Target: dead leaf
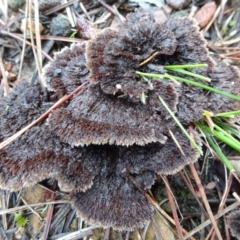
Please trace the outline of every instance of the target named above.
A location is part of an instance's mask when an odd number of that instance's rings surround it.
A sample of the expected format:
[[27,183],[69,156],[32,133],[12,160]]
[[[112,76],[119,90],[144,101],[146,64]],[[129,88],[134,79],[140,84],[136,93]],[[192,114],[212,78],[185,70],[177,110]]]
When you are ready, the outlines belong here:
[[216,186],[216,182],[212,182],[208,183],[205,187],[205,189],[211,190],[215,188]]
[[213,16],[216,10],[217,6],[215,2],[208,2],[198,10],[194,16],[194,17],[197,21],[199,24],[200,28],[203,28],[209,23]]

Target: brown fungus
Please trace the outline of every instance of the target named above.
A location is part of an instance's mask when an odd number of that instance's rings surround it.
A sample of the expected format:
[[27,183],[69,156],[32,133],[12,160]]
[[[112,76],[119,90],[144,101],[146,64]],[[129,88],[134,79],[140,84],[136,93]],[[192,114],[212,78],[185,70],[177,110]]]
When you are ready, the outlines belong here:
[[[197,155],[191,149],[187,149],[187,140],[183,140],[177,131],[175,133],[184,152],[189,151],[185,157],[181,156],[180,151],[169,137],[166,144],[157,143],[143,146],[133,146],[129,147],[104,145],[100,146],[92,145],[88,147],[70,148],[70,146],[59,141],[59,140],[46,124],[42,123],[41,125],[33,127],[18,139],[0,151],[0,181],[1,187],[6,189],[17,190],[25,186],[29,186],[37,182],[50,177],[54,177],[61,183],[59,184],[73,190],[73,204],[77,209],[79,214],[87,220],[95,224],[105,226],[111,226],[117,229],[132,229],[143,226],[144,223],[151,218],[152,212],[152,207],[142,192],[137,188],[148,191],[154,182],[156,169],[161,168],[163,173],[167,174],[171,172],[175,165],[183,167],[189,162],[188,155]],[[28,98],[28,105],[34,102],[41,93],[38,86],[31,87],[25,84],[20,84],[1,103],[0,108],[1,111],[5,111],[10,98],[12,107],[18,103],[23,106],[26,101],[18,102],[16,95],[16,91],[22,99]],[[166,161],[163,156],[159,158],[164,150],[166,145],[169,149],[168,154],[174,153],[170,162]],[[38,109],[41,114],[45,109],[40,106],[45,106],[43,97],[38,103]],[[7,114],[3,117],[10,123],[12,119],[18,117],[12,112],[9,119]],[[31,116],[35,109],[28,109],[27,113]],[[32,120],[25,115],[26,120],[25,124]],[[32,89],[37,91],[31,91],[35,94],[28,96]],[[191,161],[194,162],[197,158],[193,157]],[[20,115],[24,115],[23,111]]]
[[240,240],[240,210],[239,209],[232,211],[227,217],[227,223],[229,230],[230,228],[231,235],[235,237],[238,240]]
[[[145,194],[154,183],[156,174],[174,174],[190,163],[194,163],[199,158],[199,152],[190,146],[188,139],[178,128],[164,107],[160,104],[159,95],[184,125],[200,119],[203,109],[215,109],[214,113],[224,110],[222,102],[230,103],[227,110],[236,110],[240,103],[220,97],[184,83],[178,85],[166,79],[144,79],[136,76],[135,70],[152,70],[142,62],[150,57],[149,63],[161,67],[167,64],[207,63],[208,67],[197,72],[212,78],[212,86],[237,94],[239,87],[239,71],[235,68],[229,67],[216,60],[216,67],[209,56],[203,39],[199,33],[194,21],[187,18],[175,20],[171,18],[161,25],[155,23],[150,13],[137,13],[128,16],[125,24],[117,30],[109,29],[103,30],[87,43],[75,44],[56,55],[53,62],[45,66],[43,80],[50,91],[69,93],[87,79],[92,82],[86,86],[63,106],[53,111],[47,120],[33,127],[0,151],[0,185],[6,189],[17,190],[24,186],[28,186],[49,177],[55,177],[63,187],[68,187],[71,192],[73,205],[79,215],[91,223],[101,226],[124,230],[130,230],[141,227],[152,217],[153,209]],[[37,118],[51,106],[38,86],[31,86],[20,84],[5,98],[0,100],[0,141],[4,140]],[[202,145],[199,136],[194,131],[194,138],[197,144]]]
[[44,102],[45,97],[41,90],[39,85],[31,86],[27,83],[21,83],[16,86],[6,98],[1,98],[0,101],[0,141],[3,141],[3,139],[9,137],[18,131],[24,126],[31,122],[37,118],[53,104],[51,103]]
[[171,18],[163,24],[165,27],[173,32],[177,40],[177,44],[176,51],[170,56],[166,56],[164,60],[169,64],[187,64],[200,63],[204,63],[208,64],[208,68],[203,68],[195,69],[196,72],[203,75],[207,75],[208,70],[214,66],[214,62],[209,55],[206,45],[206,41],[200,33],[199,30],[198,23],[193,19],[189,18],[185,18],[177,19]]
[[[152,214],[152,207],[144,195],[142,191],[150,189],[154,182],[155,176],[155,172],[163,174],[173,174],[182,169],[186,164],[193,163],[198,159],[199,154],[195,149],[191,148],[188,139],[177,129],[174,133],[185,156],[184,156],[170,137],[165,144],[154,143],[143,146],[133,146],[129,147],[113,146],[106,146],[101,147],[102,155],[105,148],[104,156],[101,160],[101,169],[99,169],[93,182],[93,186],[84,193],[78,192],[73,193],[73,205],[84,219],[93,224],[107,227],[111,226],[115,229],[126,230],[130,230],[142,227],[145,222],[149,220]],[[200,142],[199,138],[195,132],[195,135],[198,145]]]
[[[236,95],[239,95],[240,91],[240,72],[238,68],[233,66],[229,66],[225,63],[223,61],[219,60],[216,59],[216,66],[208,73],[210,78],[211,78],[211,85],[216,88]],[[212,92],[208,99],[208,110],[210,110],[214,113],[218,113],[239,110],[240,108],[240,101],[233,100],[224,96]]]
[[[84,151],[83,149],[73,149],[68,145],[63,143],[52,133],[47,125],[42,124],[33,127],[10,144],[4,148],[0,150],[0,184],[2,188],[14,190],[18,190],[24,186],[28,186],[50,177],[54,177],[60,181],[62,185],[66,185],[71,189],[78,189],[82,191],[91,186],[94,175],[92,173],[95,166],[82,163]],[[43,95],[40,89],[39,85],[34,86],[30,86],[26,83],[19,83],[7,97],[0,100],[0,111],[1,115],[0,128],[0,141],[2,141],[24,127],[29,124],[48,109],[53,104],[44,101]]]
[[44,84],[48,89],[48,90],[56,92],[57,91],[62,93],[60,94],[69,94],[74,90],[80,85],[85,82],[89,72],[85,65],[85,42],[81,43],[76,43],[78,44],[73,43],[70,48],[66,47],[59,52],[55,53],[54,61],[50,62],[44,67],[42,79]]
[[50,116],[48,121],[51,128],[60,138],[61,140],[74,146],[80,146],[94,144],[104,144],[128,146],[135,144],[142,145],[153,142],[157,142],[164,143],[166,139],[165,132],[167,132],[167,128],[175,125],[175,122],[171,119],[165,120],[167,113],[163,111],[162,116],[160,111],[152,111],[148,104],[133,103],[127,99],[122,99],[115,96],[104,94],[101,90],[98,85],[89,85],[81,92],[73,98],[67,108],[60,108],[54,111]]
[[141,63],[155,53],[170,55],[174,53],[177,43],[173,33],[162,25],[154,24],[149,21],[141,22],[128,27],[123,26],[119,31],[108,29],[103,30],[93,39],[87,43],[86,54],[87,67],[89,68],[90,72],[88,80],[95,83],[99,82],[102,90],[108,94],[115,94],[116,92],[120,92],[129,96],[134,99],[139,99],[142,93],[148,91],[149,87],[147,83],[139,81],[136,75],[135,71],[139,68]]

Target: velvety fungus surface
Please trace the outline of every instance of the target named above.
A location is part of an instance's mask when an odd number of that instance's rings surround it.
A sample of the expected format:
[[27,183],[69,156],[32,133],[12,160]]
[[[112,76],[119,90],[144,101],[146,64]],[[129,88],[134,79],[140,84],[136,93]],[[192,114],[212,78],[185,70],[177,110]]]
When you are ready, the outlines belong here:
[[[164,73],[163,65],[206,63],[206,68],[193,71],[212,79],[209,85],[237,95],[240,87],[239,70],[209,56],[205,41],[201,35],[194,20],[188,18],[178,19],[169,19],[162,24],[156,23],[152,14],[140,12],[128,14],[126,21],[119,29],[108,28],[100,31],[90,40],[67,47],[55,54],[54,61],[48,63],[44,68],[41,81],[48,91],[43,91],[39,84],[32,86],[27,83],[19,83],[7,97],[0,99],[0,142],[5,140],[40,116],[54,104],[48,98],[53,92],[60,96],[70,93],[83,83],[89,81],[81,90],[62,106],[52,111],[48,118],[31,128],[7,146],[0,150],[0,186],[5,189],[18,190],[25,186],[29,186],[50,177],[57,179],[61,187],[70,191],[71,201],[78,214],[91,224],[123,230],[130,230],[141,227],[150,220],[153,213],[153,207],[144,194],[154,183],[157,174],[175,174],[187,165],[198,160],[200,154],[189,142],[160,101],[160,96],[186,129],[190,123],[200,120],[204,109],[215,113],[239,109],[239,102],[206,91],[185,83],[177,83],[164,78],[145,79],[137,75],[136,71],[152,72],[154,66]],[[201,140],[198,133],[193,131],[195,142],[201,147]]]

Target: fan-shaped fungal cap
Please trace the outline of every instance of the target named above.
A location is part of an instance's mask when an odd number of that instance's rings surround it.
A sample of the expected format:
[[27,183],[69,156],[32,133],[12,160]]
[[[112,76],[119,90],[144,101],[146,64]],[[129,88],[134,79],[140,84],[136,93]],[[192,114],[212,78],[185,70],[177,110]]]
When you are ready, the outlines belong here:
[[[239,95],[240,91],[240,72],[238,68],[233,66],[228,66],[227,64],[220,60],[215,59],[216,63],[216,66],[210,71],[209,72],[209,76],[211,79],[211,85],[216,88],[236,95]],[[223,96],[219,94],[213,93],[211,93],[208,100],[209,104],[208,103],[209,108],[208,109],[215,113],[218,113],[239,110],[240,108],[240,101],[237,101]]]
[[69,94],[84,82],[85,82],[89,72],[85,64],[85,42],[81,43],[76,43],[78,44],[73,43],[70,48],[66,47],[59,52],[55,53],[54,60],[53,62],[49,62],[43,69],[43,77],[42,75],[43,84],[51,91],[60,91],[64,94]]
[[175,123],[172,119],[165,120],[166,117],[165,112],[161,116],[161,112],[152,111],[148,104],[144,105],[141,103],[133,103],[127,99],[120,99],[115,96],[104,94],[100,89],[98,85],[89,85],[71,101],[67,108],[61,108],[54,111],[49,118],[49,124],[53,132],[59,136],[61,140],[74,146],[94,144],[112,144],[129,146],[134,144],[143,145],[152,142],[158,142],[165,143],[166,137],[162,134],[166,132],[168,127],[175,125]]
[[[62,185],[66,185],[71,189],[75,189],[84,190],[91,186],[94,175],[90,172],[94,172],[94,166],[91,161],[83,163],[84,148],[73,149],[68,145],[60,142],[59,138],[54,135],[45,124],[33,127],[26,132],[17,139],[7,146],[0,150],[0,186],[5,189],[18,190],[22,187],[32,185],[46,178],[54,177],[60,181]],[[0,128],[0,141],[4,140],[33,121],[50,107],[52,103],[44,102],[43,95],[38,85],[34,86],[30,86],[26,83],[19,83],[14,89],[6,98],[0,100],[0,111],[1,115]],[[88,156],[91,156],[91,149],[89,149]],[[84,159],[90,159],[85,156]]]
[[116,30],[106,29],[96,35],[96,37],[87,43],[86,54],[87,65],[90,71],[88,78],[89,81],[94,82],[100,82],[101,88],[106,94],[114,94],[117,92],[121,92],[133,98],[139,99],[142,93],[148,91],[149,87],[146,83],[139,81],[140,79],[136,77],[135,71],[140,67],[140,63],[144,61],[154,53],[170,55],[175,51],[177,43],[173,33],[162,25],[154,24],[149,21],[143,22],[143,21],[128,27],[124,26],[117,31]]
[[40,89],[40,85],[31,86],[27,83],[20,83],[12,90],[8,97],[0,99],[0,142],[5,138],[9,137],[18,131],[24,126],[31,122],[40,116],[43,112],[47,110],[50,105],[43,102],[44,96]]
[[[108,147],[107,154],[104,158],[101,159],[101,166],[94,181],[92,188],[88,190],[84,193],[76,192],[73,195],[73,204],[80,216],[92,224],[107,227],[113,227],[114,229],[127,230],[133,230],[131,229],[142,227],[144,223],[151,219],[153,208],[150,203],[144,195],[131,181],[125,168],[127,166],[127,162],[122,156],[122,148],[118,149],[119,148],[114,146],[112,147]],[[141,179],[137,181],[144,184],[144,179],[149,185],[149,177],[152,184],[154,180],[154,174],[148,174],[143,172]]]
[[[107,227],[112,227],[115,229],[122,229],[127,230],[142,227],[145,222],[150,219],[152,212],[152,208],[150,203],[144,196],[143,191],[149,189],[154,182],[155,176],[154,172],[166,174],[173,174],[180,170],[187,164],[195,162],[199,158],[199,153],[194,149],[190,147],[190,143],[183,134],[176,130],[174,134],[185,156],[183,156],[176,144],[170,137],[165,144],[154,143],[143,146],[132,146],[128,147],[116,146],[110,146],[106,145],[99,147],[104,157],[101,158],[101,168],[96,172],[96,176],[93,182],[93,186],[84,193],[76,192],[73,195],[73,204],[79,214],[86,220],[92,224]],[[200,140],[195,132],[196,141],[199,145]]]
[[209,55],[206,45],[206,41],[203,37],[199,30],[198,24],[195,19],[188,18],[184,18],[178,19],[171,18],[163,24],[165,27],[173,32],[177,40],[177,47],[175,53],[170,56],[166,56],[166,61],[170,64],[183,64],[200,63],[204,63],[208,64],[208,68],[201,68],[194,70],[201,74],[206,76],[208,69],[211,69],[214,65],[213,61]]
[[182,86],[179,90],[179,101],[177,105],[177,116],[180,121],[185,124],[186,124],[200,120],[202,117],[203,110],[207,110],[206,109],[208,105],[208,99],[206,96],[206,92],[203,90],[197,87],[185,84],[182,84]]
[[228,226],[230,230],[232,236],[233,236],[238,240],[240,240],[240,210],[238,209],[239,210],[232,211],[227,217]]
[[[181,130],[177,128],[178,129],[172,129],[173,134],[179,146],[178,147],[170,135],[165,143],[166,144],[154,143],[143,146],[133,146],[125,148],[123,158],[127,163],[126,169],[133,174],[138,174],[145,171],[153,171],[159,174],[174,174],[184,168],[188,164],[196,162],[200,155],[200,153],[194,148],[190,146],[190,142],[182,132],[181,134]],[[197,144],[201,146],[200,136],[194,131],[194,139]]]
[[[168,139],[161,150],[156,153],[153,157],[156,159],[156,163],[155,172],[159,174],[174,174],[178,172],[184,168],[187,164],[193,163],[197,161],[200,155],[199,151],[194,147],[192,147],[189,141],[185,135],[184,135],[180,129],[176,129],[174,130],[172,129],[173,134],[179,146],[179,148],[177,145],[175,141],[170,136]],[[194,141],[195,141],[197,145],[201,147],[201,141],[199,136],[195,131],[194,133]]]

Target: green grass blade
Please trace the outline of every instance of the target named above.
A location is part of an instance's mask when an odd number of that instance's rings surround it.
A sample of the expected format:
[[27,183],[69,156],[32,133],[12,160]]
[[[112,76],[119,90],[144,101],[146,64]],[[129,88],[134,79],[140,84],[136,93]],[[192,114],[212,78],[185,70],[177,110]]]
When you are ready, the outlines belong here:
[[238,111],[233,111],[221,113],[219,113],[214,116],[218,117],[234,117],[235,115],[239,115],[240,114],[240,110],[236,110]]
[[166,78],[170,79],[174,78],[175,79],[198,87],[212,92],[217,93],[224,96],[235,100],[240,101],[240,96],[234,95],[230,93],[214,88],[211,87],[198,82],[197,82],[187,79],[176,76],[173,76],[166,73],[164,74],[159,74],[145,73],[137,71],[136,70],[136,74],[143,76],[145,76],[155,78]]
[[210,79],[210,78],[203,76],[192,72],[186,71],[188,70],[178,69],[171,69],[171,71],[179,72],[180,73],[185,74],[185,75],[194,77],[208,82],[212,81]]
[[240,137],[240,131],[237,129],[231,126],[230,125],[219,120],[214,118],[212,118],[214,123],[221,127],[229,132],[230,132],[238,137]]
[[174,78],[180,81],[191,84],[192,85],[196,86],[201,88],[212,92],[217,93],[226,97],[236,100],[240,101],[240,96],[234,95],[224,91],[218,90],[220,89],[213,88],[211,87],[198,82],[195,82],[191,80],[183,78],[176,76],[174,76]]
[[185,135],[197,150],[199,151],[202,156],[203,154],[201,148],[196,144],[194,140],[188,133],[182,125],[174,114],[171,110],[167,105],[163,99],[159,96],[159,98],[161,102],[166,109],[174,120]]
[[225,155],[223,153],[219,147],[219,146],[215,144],[212,138],[209,134],[209,133],[204,131],[204,132],[209,144],[212,148],[216,154],[219,158],[230,171],[235,171],[232,165]]
[[235,139],[231,136],[230,138],[227,134],[226,136],[223,132],[215,131],[217,130],[212,130],[208,127],[204,125],[200,124],[197,125],[203,130],[209,134],[213,135],[214,136],[226,144],[239,152],[240,152],[240,143]]
[[188,65],[174,65],[164,66],[163,65],[164,69],[169,70],[177,69],[190,68],[201,68],[209,66],[206,64],[190,64]]

